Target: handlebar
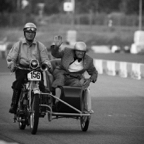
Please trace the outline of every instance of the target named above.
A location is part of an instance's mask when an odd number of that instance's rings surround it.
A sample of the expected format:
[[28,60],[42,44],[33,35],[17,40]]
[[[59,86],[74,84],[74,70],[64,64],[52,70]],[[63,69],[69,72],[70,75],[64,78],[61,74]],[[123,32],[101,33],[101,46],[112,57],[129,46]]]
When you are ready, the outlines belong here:
[[25,68],[18,65],[17,64],[15,68],[18,69],[25,70],[29,70],[29,71],[33,69],[29,68]]
[[18,65],[15,66],[15,71],[18,69],[31,71],[34,70],[47,71],[48,70],[51,74],[52,70],[53,69],[48,68],[46,64],[42,64],[42,66],[40,67],[35,68],[37,69],[29,68],[25,68]]
[[16,65],[15,69],[16,67],[16,69],[27,70],[31,71],[34,70],[39,70],[43,71],[45,70],[41,67],[37,67],[36,69],[30,68],[20,67],[22,66]]

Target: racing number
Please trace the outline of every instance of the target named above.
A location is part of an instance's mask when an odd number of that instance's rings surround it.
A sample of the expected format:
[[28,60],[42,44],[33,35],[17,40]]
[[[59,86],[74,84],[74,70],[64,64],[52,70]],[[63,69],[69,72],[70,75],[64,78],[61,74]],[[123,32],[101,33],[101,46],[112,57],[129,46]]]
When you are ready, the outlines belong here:
[[32,71],[31,74],[31,79],[40,79],[40,72],[34,71]]

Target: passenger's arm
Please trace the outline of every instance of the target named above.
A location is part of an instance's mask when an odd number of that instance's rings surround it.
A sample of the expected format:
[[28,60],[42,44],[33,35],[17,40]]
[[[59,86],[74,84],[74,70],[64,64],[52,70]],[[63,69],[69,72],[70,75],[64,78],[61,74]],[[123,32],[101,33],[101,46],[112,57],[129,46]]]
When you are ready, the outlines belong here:
[[61,50],[61,46],[63,45],[58,46],[54,44],[52,45],[51,46],[51,53],[53,57],[58,58],[62,58],[62,57],[64,53],[64,49]]
[[98,72],[95,67],[93,63],[93,59],[92,58],[89,66],[89,67],[87,71],[88,73],[91,77],[90,76],[90,81],[94,83],[97,81],[98,73]]
[[54,41],[52,45],[51,46],[51,52],[52,56],[54,56],[56,58],[62,58],[63,54],[64,48],[61,47],[63,47],[62,40],[62,36],[55,36],[54,39]]

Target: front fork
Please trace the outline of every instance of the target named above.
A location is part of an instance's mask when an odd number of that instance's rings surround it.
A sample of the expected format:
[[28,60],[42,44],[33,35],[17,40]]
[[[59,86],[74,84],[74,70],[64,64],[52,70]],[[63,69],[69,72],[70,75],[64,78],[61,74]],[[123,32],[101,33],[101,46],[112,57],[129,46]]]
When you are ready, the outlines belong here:
[[[39,96],[40,92],[39,85],[39,81],[34,81],[30,82],[28,95],[29,101],[29,108],[31,108],[32,101],[33,95],[34,94],[38,94]],[[31,109],[30,110],[31,112]]]
[[31,82],[31,92],[32,90],[34,94],[40,94],[39,83],[40,82],[35,81],[37,82]]

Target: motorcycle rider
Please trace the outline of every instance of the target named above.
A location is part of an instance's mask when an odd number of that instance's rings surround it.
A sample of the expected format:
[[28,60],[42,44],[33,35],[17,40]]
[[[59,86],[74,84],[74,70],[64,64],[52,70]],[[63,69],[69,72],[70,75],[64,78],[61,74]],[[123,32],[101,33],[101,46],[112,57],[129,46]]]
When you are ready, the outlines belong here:
[[[89,56],[86,54],[87,50],[87,47],[85,43],[81,41],[76,43],[73,48],[64,47],[62,43],[62,39],[59,35],[59,37],[55,38],[54,43],[51,47],[51,53],[54,57],[59,58],[61,58],[61,66],[57,67],[56,68],[53,73],[54,77],[54,80],[52,84],[52,88],[55,89],[56,96],[59,97],[60,97],[60,95],[61,91],[59,87],[66,85],[79,87],[84,86],[87,88],[91,82],[95,83],[97,80],[98,73],[96,69],[93,64],[93,59]],[[86,109],[92,113],[93,113],[93,110],[91,108],[91,99],[89,94],[89,90],[87,89],[86,93],[87,103],[87,107]],[[83,75],[84,71],[85,72],[87,71],[90,76],[90,78],[89,79],[85,79]]]
[[[45,64],[49,67],[47,68],[51,68],[51,64],[49,61],[49,60],[46,47],[40,42],[35,39],[37,28],[35,24],[30,22],[29,22],[25,24],[23,30],[24,34],[24,38],[15,43],[12,48],[8,54],[6,61],[7,60],[8,69],[9,68],[11,72],[15,72],[15,75],[16,79],[13,83],[12,85],[13,93],[12,98],[11,107],[9,110],[10,113],[14,113],[15,114],[17,109],[20,92],[21,92],[22,84],[24,81],[24,79],[29,71],[27,70],[19,69],[15,69],[15,66],[18,65],[23,68],[29,68],[30,61],[33,59],[38,60],[40,64]],[[45,88],[43,82],[43,77],[41,82],[39,86],[41,91],[45,91]]]

